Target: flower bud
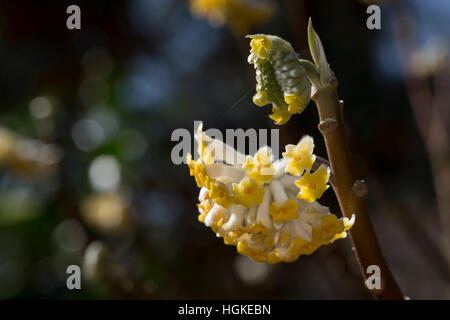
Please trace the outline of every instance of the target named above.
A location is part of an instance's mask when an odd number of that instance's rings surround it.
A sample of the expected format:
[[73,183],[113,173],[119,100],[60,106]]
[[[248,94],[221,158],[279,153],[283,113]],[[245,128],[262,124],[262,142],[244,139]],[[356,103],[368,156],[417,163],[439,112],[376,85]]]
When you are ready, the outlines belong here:
[[269,116],[279,125],[286,123],[293,114],[300,113],[305,109],[310,100],[311,92],[311,85],[309,81],[306,77],[306,72],[292,46],[286,41],[276,36],[259,34],[246,36],[252,39],[250,43],[251,49],[248,61],[255,66],[257,84],[256,89],[257,93],[253,96],[253,102],[258,106],[262,106],[271,103],[273,113]]

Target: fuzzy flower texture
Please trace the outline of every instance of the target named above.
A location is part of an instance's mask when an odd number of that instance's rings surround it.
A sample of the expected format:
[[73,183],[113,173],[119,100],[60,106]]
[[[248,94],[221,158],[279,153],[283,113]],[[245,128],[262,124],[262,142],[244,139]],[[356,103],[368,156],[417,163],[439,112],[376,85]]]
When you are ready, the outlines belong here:
[[305,109],[309,102],[311,94],[311,85],[306,76],[306,71],[291,45],[286,41],[276,36],[259,34],[261,35],[249,35],[251,50],[247,61],[255,66],[256,72],[256,76],[257,84],[256,89],[257,93],[253,96],[253,101],[256,105],[261,107],[271,103],[272,105],[272,113],[270,117],[278,125],[282,125],[289,121],[292,115],[300,113]]
[[328,188],[329,168],[322,165],[315,171],[311,171],[316,158],[313,152],[314,145],[312,137],[305,135],[297,145],[287,145],[282,159],[273,162],[270,148],[264,146],[253,156],[245,156],[221,141],[211,138],[205,134],[199,125],[196,137],[200,157],[194,161],[189,153],[187,160],[191,176],[195,177],[197,185],[200,189],[198,209],[199,213],[198,220],[213,230],[218,237],[222,237],[226,245],[236,245],[238,252],[248,256],[259,262],[267,262],[271,264],[282,262],[293,262],[301,255],[309,255],[323,245],[329,244],[340,238],[346,238],[347,230],[354,224],[354,215],[351,220],[345,218],[339,219],[317,201]]

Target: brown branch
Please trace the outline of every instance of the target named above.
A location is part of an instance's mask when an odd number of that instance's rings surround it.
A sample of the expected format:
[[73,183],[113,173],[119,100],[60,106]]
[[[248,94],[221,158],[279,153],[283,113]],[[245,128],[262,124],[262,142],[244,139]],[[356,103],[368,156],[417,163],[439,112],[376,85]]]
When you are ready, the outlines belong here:
[[364,197],[367,192],[364,181],[358,179],[352,160],[349,144],[346,133],[342,110],[342,102],[338,100],[336,80],[320,88],[313,94],[312,98],[317,104],[320,120],[319,128],[324,138],[332,172],[334,176],[333,187],[343,215],[349,219],[354,213],[356,217],[356,223],[349,231],[355,253],[361,268],[361,271],[366,281],[368,279],[367,268],[372,265],[377,265],[381,272],[381,290],[368,290],[379,299],[405,299],[392,274],[382,253],[368,215]]

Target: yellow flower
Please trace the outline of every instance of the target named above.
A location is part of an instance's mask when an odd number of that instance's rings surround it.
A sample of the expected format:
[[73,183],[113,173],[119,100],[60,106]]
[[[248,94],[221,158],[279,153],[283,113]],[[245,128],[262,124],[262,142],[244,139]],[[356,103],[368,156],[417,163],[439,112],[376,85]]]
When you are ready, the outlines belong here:
[[248,228],[248,232],[252,234],[256,234],[261,233],[268,236],[269,232],[265,226],[260,222],[255,222]]
[[295,239],[295,240],[289,249],[292,255],[296,255],[297,257],[300,255],[307,255],[311,254],[315,251],[320,247],[331,243],[338,239],[346,237],[346,230],[350,229],[353,225],[355,220],[354,214],[351,220],[345,218],[339,219],[333,214],[329,214],[323,217],[322,216],[322,221],[320,226],[316,228],[313,228],[311,241],[309,242],[301,238]]
[[210,183],[214,181],[213,179],[210,179],[206,172],[204,165],[201,160],[196,161],[191,159],[192,158],[191,154],[187,154],[187,163],[190,170],[190,175],[195,177],[196,183],[199,188],[204,187],[208,188]]
[[260,253],[252,248],[245,242],[239,242],[237,245],[237,250],[239,253],[250,257],[257,262],[261,262],[261,263],[266,261],[266,253]]
[[219,228],[228,221],[228,218],[222,211],[216,218],[211,226],[210,226],[214,233],[217,233]]
[[308,96],[305,100],[300,95],[296,94],[285,94],[284,99],[285,97],[285,101],[288,105],[288,109],[289,113],[293,114],[300,113],[305,109],[310,99]]
[[309,80],[306,76],[306,70],[302,62],[298,58],[297,54],[288,42],[276,36],[259,34],[247,36],[252,38],[250,54],[248,58],[248,62],[254,65],[256,70],[257,92],[252,100],[256,105],[261,106],[272,103],[272,113],[270,117],[278,126],[287,123],[293,114],[301,113],[307,106],[311,98],[311,84]]
[[239,184],[233,183],[232,188],[233,186],[233,191],[235,198],[235,202],[244,206],[250,208],[255,204],[261,204],[265,191],[263,187],[258,187],[256,183],[248,177],[243,178]]
[[295,184],[300,188],[300,192],[297,196],[297,198],[304,200],[310,203],[321,197],[322,195],[329,187],[327,183],[329,178],[329,168],[321,167],[316,171],[312,174],[306,171],[300,179],[295,181]]
[[315,162],[316,156],[312,154],[314,146],[313,138],[309,136],[304,136],[301,140],[296,146],[290,144],[285,147],[286,151],[281,155],[288,160],[285,171],[295,176],[300,176],[305,170],[309,172],[311,169],[314,162]]
[[270,50],[271,50],[272,46],[272,42],[268,37],[260,35],[250,35],[246,37],[248,37],[252,39],[250,43],[251,49],[250,51],[251,55],[255,56],[261,59],[266,59]]
[[274,120],[276,125],[282,125],[288,122],[290,119],[292,115],[292,114],[287,111],[285,111],[275,107],[273,107],[272,110],[273,113],[269,116],[272,120]]
[[258,106],[262,107],[269,103],[270,103],[267,93],[265,91],[259,90],[257,88],[257,92],[253,97],[253,102]]
[[235,230],[233,231],[228,232],[223,236],[224,242],[227,245],[237,245],[238,241],[242,234],[244,232],[240,230]]
[[[282,262],[292,262],[302,255],[309,255],[322,246],[327,245],[347,236],[347,231],[354,223],[356,217],[339,219],[316,201],[328,187],[330,169],[324,165],[312,174],[310,171],[315,160],[313,153],[314,144],[310,136],[303,137],[297,145],[287,145],[283,161],[272,163],[272,155],[269,147],[263,147],[253,156],[247,156],[243,167],[220,164],[208,164],[206,158],[214,156],[206,152],[208,145],[216,142],[203,133],[200,125],[197,135],[201,157],[195,162],[188,153],[187,160],[191,176],[194,176],[197,184],[201,189],[199,193],[198,220],[211,229],[217,237],[222,237],[225,244],[236,246],[239,253],[246,255],[259,262],[277,263]],[[301,188],[296,199],[292,192],[297,187]],[[222,161],[222,155],[217,154],[217,161]],[[237,152],[230,147],[231,153]],[[203,138],[206,144],[201,144]],[[282,172],[283,168],[288,173]]]
[[316,251],[320,246],[320,243],[316,242],[309,242],[301,238],[297,238],[293,243],[292,247],[290,248],[291,254],[296,255],[297,257],[301,255],[309,255]]
[[296,219],[299,217],[298,210],[298,206],[294,199],[287,200],[284,204],[279,207],[277,207],[274,202],[270,207],[269,211],[272,216],[274,222],[279,222],[288,221],[292,219]]
[[209,177],[208,177],[205,169],[203,163],[199,162],[201,163],[198,163],[194,164],[194,175],[197,185],[199,188],[203,187],[207,187],[209,186],[208,181],[209,183]]
[[199,209],[200,215],[199,213],[198,218],[199,222],[203,223],[207,215],[212,207],[210,201],[208,200],[206,200],[198,204],[197,205]]
[[282,261],[288,262],[292,262],[296,260],[298,256],[291,255],[288,249],[292,241],[292,237],[290,233],[285,231],[281,231],[276,238],[275,243],[276,248],[272,250],[267,257],[267,263],[272,264],[278,263]]
[[274,173],[275,173],[275,169],[272,164],[272,159],[270,149],[266,148],[261,148],[255,155],[254,157],[250,156],[247,156],[245,162],[242,167],[246,170],[247,176],[254,180],[258,186],[262,186],[266,182],[270,182]]
[[324,242],[330,242],[336,234],[341,234],[344,230],[344,224],[343,220],[339,220],[334,214],[330,214],[323,217],[321,225],[317,228],[313,228],[313,233],[312,235],[313,241]]
[[186,161],[189,168],[190,176],[194,176],[195,172],[195,163],[196,163],[193,159],[192,161],[192,156],[189,152],[186,157]]
[[329,241],[332,242],[333,242],[339,239],[345,238],[347,237],[347,233],[346,231],[348,230],[354,225],[355,221],[355,215],[353,214],[351,219],[349,219],[345,217],[342,219],[344,227],[344,231],[338,234],[334,235],[334,237]]
[[209,197],[213,199],[215,203],[219,204],[220,205],[225,208],[229,208],[232,203],[233,205],[233,198],[231,194],[228,191],[227,187],[222,183],[218,182],[217,182],[210,183]]
[[241,241],[238,242],[237,247],[237,251],[241,254],[246,255],[258,262],[265,262],[267,256],[271,249],[273,245],[273,236],[264,234],[260,232],[256,234],[246,234]]

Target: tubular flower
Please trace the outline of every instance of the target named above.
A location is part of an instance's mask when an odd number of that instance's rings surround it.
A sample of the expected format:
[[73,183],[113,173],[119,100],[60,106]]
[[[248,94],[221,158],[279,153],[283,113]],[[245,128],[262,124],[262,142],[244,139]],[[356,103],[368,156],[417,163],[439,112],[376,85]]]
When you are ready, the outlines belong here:
[[269,117],[273,120],[274,120],[277,125],[281,125],[287,123],[290,119],[292,115],[292,114],[285,110],[278,109],[277,107],[272,107],[272,112],[273,112]]
[[197,160],[198,161],[192,160],[191,154],[187,154],[187,163],[189,167],[190,171],[190,175],[195,177],[195,180],[199,188],[203,187],[207,187],[211,181],[209,177],[206,172],[204,164],[201,159]]
[[226,185],[220,182],[214,182],[210,184],[209,197],[216,203],[228,209],[233,202],[233,196],[229,193],[227,188]]
[[[223,238],[224,244],[236,246],[239,253],[246,255],[259,262],[277,263],[296,261],[299,256],[311,254],[321,246],[329,244],[340,238],[345,238],[355,219],[339,219],[326,208],[315,201],[327,188],[328,168],[321,167],[311,175],[309,165],[297,171],[298,175],[294,176],[286,169],[295,154],[283,154],[285,158],[272,162],[272,156],[269,147],[262,147],[252,159],[271,168],[271,179],[262,179],[258,185],[259,175],[252,174],[256,167],[242,166],[242,162],[250,159],[218,140],[209,138],[200,130],[197,134],[197,141],[201,136],[206,142],[205,147],[211,149],[211,154],[214,154],[214,162],[207,163],[200,159],[193,161],[188,155],[188,165],[200,188],[198,210],[198,220],[212,229],[216,236]],[[291,152],[302,152],[306,155],[312,156],[313,139],[307,136],[299,143],[302,147]],[[297,197],[299,185],[305,199]],[[316,184],[316,189],[312,188],[312,183]],[[241,162],[235,160],[241,158]]]
[[257,35],[251,37],[252,40],[251,40],[250,44],[251,48],[249,60],[252,61],[258,58],[265,59],[266,59],[272,47],[272,41],[268,39],[263,36]]
[[254,157],[250,156],[246,156],[246,160],[242,167],[246,170],[246,174],[256,182],[258,186],[262,186],[266,182],[270,182],[275,171],[275,169],[272,164],[272,159],[270,150],[267,146],[259,150]]
[[235,34],[240,35],[247,33],[253,26],[257,26],[262,24],[269,20],[273,16],[276,7],[274,2],[271,0],[260,0],[256,1],[250,0],[190,0],[190,5],[192,14],[200,18],[206,18],[212,26],[220,26],[227,24]]
[[295,219],[299,217],[298,211],[298,207],[296,203],[293,199],[289,199],[291,200],[286,201],[282,206],[278,207],[273,203],[270,208],[269,211],[272,216],[274,222],[277,222],[288,221],[292,219]]
[[306,136],[301,139],[299,143],[295,146],[290,144],[285,147],[286,151],[282,156],[287,159],[288,162],[286,166],[285,171],[290,173],[295,176],[300,176],[305,170],[310,171],[314,162],[316,157],[312,154],[314,147],[314,143],[312,137]]
[[294,50],[290,44],[277,36],[257,34],[246,36],[252,39],[250,43],[251,48],[248,62],[254,65],[256,72],[256,76],[257,84],[256,89],[257,93],[253,96],[253,102],[258,106],[263,106],[270,103],[272,104],[272,113],[269,117],[274,120],[277,125],[281,125],[287,122],[293,114],[300,113],[305,109],[310,100],[311,92],[311,85],[309,81],[306,77],[306,71]]
[[261,204],[265,190],[258,186],[256,182],[248,177],[246,177],[238,183],[233,183],[233,192],[235,195],[236,202],[248,208],[252,207],[255,204]]
[[329,179],[329,169],[321,166],[317,171],[312,174],[309,172],[305,172],[301,178],[294,183],[301,189],[297,197],[308,202],[312,202],[321,197],[322,195],[329,187],[327,183]]

